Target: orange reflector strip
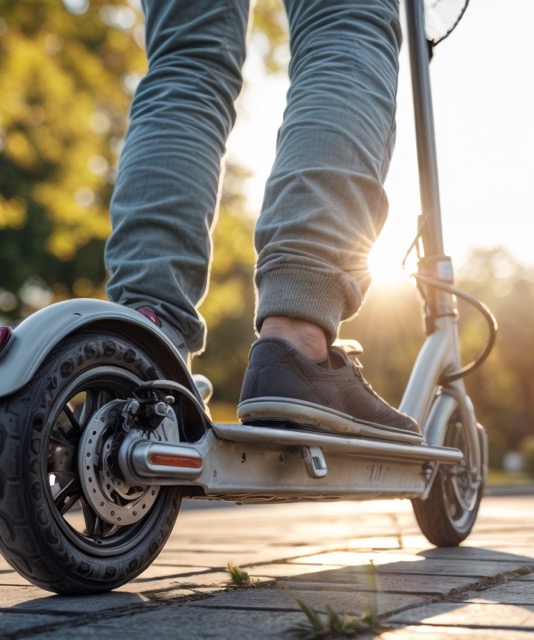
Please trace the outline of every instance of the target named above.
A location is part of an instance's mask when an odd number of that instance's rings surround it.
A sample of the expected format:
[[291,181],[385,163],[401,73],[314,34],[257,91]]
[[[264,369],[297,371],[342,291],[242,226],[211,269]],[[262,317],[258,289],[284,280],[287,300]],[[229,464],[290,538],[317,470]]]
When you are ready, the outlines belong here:
[[167,454],[152,453],[148,459],[149,464],[171,467],[180,467],[192,469],[202,469],[202,459],[194,457],[182,456]]

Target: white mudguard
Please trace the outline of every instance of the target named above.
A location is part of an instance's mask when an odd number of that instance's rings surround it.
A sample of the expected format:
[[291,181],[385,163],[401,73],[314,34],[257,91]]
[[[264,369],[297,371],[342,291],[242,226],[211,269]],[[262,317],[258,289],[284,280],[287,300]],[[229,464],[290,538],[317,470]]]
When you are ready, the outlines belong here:
[[35,313],[18,325],[5,348],[0,353],[0,397],[6,397],[23,387],[32,377],[53,348],[68,335],[85,328],[101,330],[103,334],[107,332],[118,333],[133,340],[149,353],[157,353],[157,360],[174,380],[187,387],[200,399],[197,389],[185,364],[178,351],[169,339],[151,322],[141,314],[132,309],[115,303],[94,299],[75,299],[54,304]]

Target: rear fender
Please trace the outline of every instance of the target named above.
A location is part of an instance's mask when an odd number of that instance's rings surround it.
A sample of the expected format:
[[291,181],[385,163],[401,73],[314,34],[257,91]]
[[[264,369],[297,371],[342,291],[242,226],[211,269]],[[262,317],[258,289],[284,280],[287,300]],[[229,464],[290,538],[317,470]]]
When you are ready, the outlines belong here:
[[120,304],[93,299],[75,299],[54,304],[39,311],[29,317],[16,327],[8,343],[0,353],[0,397],[5,397],[17,391],[28,383],[52,349],[67,336],[81,329],[90,328],[103,333],[113,332],[131,340],[153,358],[155,362],[165,371],[166,376],[185,386],[202,402],[198,391],[184,362],[175,346],[152,322],[136,311]]

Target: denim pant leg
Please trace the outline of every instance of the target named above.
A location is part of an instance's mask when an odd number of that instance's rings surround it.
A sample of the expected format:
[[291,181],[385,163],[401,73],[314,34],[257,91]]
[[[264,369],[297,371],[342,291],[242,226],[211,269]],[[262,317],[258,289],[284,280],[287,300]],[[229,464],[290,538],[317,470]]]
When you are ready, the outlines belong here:
[[323,326],[331,340],[335,339],[341,321],[349,318],[357,311],[368,283],[367,254],[387,216],[387,201],[383,188],[394,140],[398,58],[401,39],[398,0],[284,0],[289,19],[291,52],[290,79],[287,107],[279,134],[276,160],[267,184],[262,211],[256,230],[255,243],[259,255],[256,273],[258,292],[257,329],[268,316],[281,315],[305,319]]
[[146,22],[146,40],[149,69],[138,88],[132,104],[130,125],[122,155],[111,207],[112,233],[106,247],[106,265],[110,274],[107,292],[110,300],[131,306],[149,305],[157,312],[171,338],[177,338],[173,330],[180,332],[192,353],[203,349],[205,338],[204,322],[195,309],[206,291],[211,250],[210,232],[218,202],[219,176],[227,138],[235,119],[234,102],[242,87],[241,67],[244,62],[250,0],[143,0]]

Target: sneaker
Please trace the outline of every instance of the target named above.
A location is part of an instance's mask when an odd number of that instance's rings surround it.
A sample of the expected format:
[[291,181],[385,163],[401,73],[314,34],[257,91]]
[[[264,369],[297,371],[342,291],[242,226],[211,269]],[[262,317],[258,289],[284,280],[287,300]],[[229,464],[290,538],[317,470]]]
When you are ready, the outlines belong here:
[[394,409],[377,394],[362,376],[360,363],[355,359],[350,359],[348,354],[343,348],[334,346],[329,348],[329,360],[335,368],[328,369],[307,358],[288,341],[277,338],[265,338],[259,340],[252,346],[249,363],[244,379],[238,411],[238,417],[243,423],[254,424],[269,422],[289,422],[339,434],[364,436],[391,439],[401,431],[420,436],[417,424],[412,418]]

